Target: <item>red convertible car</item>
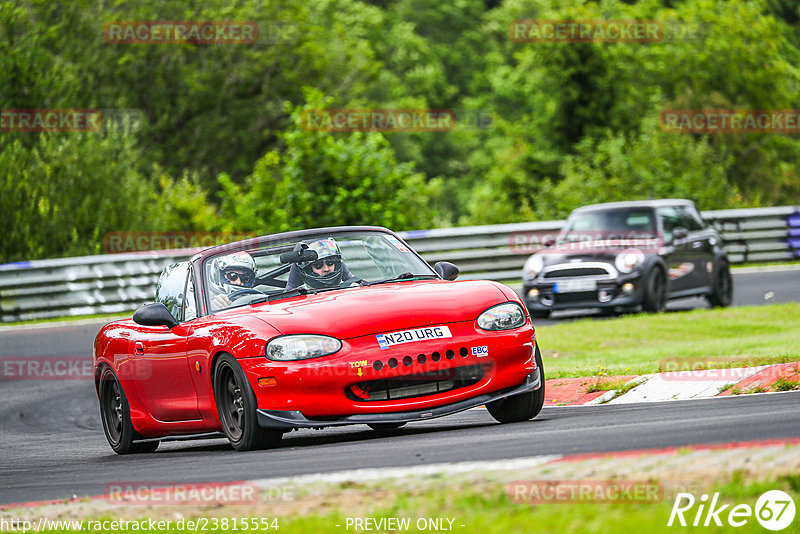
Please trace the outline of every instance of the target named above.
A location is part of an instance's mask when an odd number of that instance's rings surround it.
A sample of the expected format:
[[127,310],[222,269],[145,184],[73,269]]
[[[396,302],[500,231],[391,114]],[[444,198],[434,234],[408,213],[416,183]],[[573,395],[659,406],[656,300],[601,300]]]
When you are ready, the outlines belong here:
[[338,227],[277,234],[208,249],[163,271],[156,289],[155,302],[140,307],[131,319],[109,323],[97,335],[94,346],[95,382],[105,434],[113,450],[120,454],[154,451],[163,440],[224,434],[237,451],[275,447],[284,433],[293,429],[365,423],[378,432],[484,405],[495,419],[503,423],[530,420],[540,412],[544,398],[544,375],[533,327],[521,299],[505,285],[489,281],[456,281],[458,268],[442,261],[432,268],[399,237],[387,229],[374,227]]

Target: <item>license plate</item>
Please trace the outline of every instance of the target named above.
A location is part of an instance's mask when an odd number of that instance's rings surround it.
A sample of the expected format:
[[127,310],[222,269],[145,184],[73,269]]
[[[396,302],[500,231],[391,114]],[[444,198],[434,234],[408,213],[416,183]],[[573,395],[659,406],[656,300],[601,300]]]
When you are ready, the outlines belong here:
[[596,280],[565,280],[554,283],[554,293],[560,293],[581,292],[592,291],[596,290]]
[[436,327],[421,328],[376,335],[376,337],[381,349],[386,349],[394,345],[412,342],[432,340],[446,338],[451,338],[452,334],[447,326],[434,326]]

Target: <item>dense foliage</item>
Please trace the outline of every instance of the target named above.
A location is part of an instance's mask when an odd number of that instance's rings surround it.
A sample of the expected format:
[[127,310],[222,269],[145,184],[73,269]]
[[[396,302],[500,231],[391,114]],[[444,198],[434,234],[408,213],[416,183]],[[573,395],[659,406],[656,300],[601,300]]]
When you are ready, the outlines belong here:
[[[800,196],[800,141],[797,136],[773,133],[677,134],[660,127],[663,109],[797,109],[800,90],[800,10],[792,0],[666,0],[575,2],[551,0],[315,0],[309,3],[284,0],[161,2],[11,0],[0,5],[0,108],[5,109],[56,108],[98,108],[123,117],[116,128],[100,132],[0,132],[0,262],[101,252],[104,234],[122,231],[204,231],[267,232],[318,225],[375,224],[401,229],[559,218],[581,204],[610,200],[675,196],[693,198],[704,209],[797,203]],[[112,44],[103,37],[105,23],[134,20],[206,20],[257,21],[262,35],[254,44]],[[509,22],[520,19],[559,20],[656,20],[675,30],[656,43],[519,43],[509,39]],[[447,132],[319,132],[302,127],[302,111],[324,108],[455,109],[457,126]]]

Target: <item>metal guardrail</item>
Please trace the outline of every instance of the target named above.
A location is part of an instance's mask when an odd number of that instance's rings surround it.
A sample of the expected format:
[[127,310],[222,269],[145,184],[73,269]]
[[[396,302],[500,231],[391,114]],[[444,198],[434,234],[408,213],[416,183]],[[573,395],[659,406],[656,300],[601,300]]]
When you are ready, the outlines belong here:
[[[192,256],[198,249],[183,249],[31,261],[0,265],[0,323],[24,320],[101,313],[112,313],[129,311],[153,299],[155,285],[162,269],[167,265]],[[556,235],[564,221],[541,221],[536,222],[400,232],[401,236],[431,264],[437,261],[450,261],[458,265],[465,279],[490,279],[512,284],[520,282],[522,266],[529,255],[547,235]],[[800,258],[800,206],[725,210],[702,212],[703,217],[720,231],[731,260],[735,263],[791,260]]]

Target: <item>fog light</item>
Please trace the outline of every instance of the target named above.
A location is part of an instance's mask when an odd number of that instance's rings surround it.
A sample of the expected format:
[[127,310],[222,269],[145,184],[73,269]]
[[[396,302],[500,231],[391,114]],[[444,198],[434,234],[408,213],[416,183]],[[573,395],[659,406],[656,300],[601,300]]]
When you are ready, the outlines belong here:
[[266,377],[262,378],[258,378],[258,384],[265,387],[269,386],[273,386],[277,385],[277,379],[273,377]]
[[598,294],[598,300],[602,303],[604,303],[610,301],[612,297],[610,293],[609,292],[605,290],[601,290]]
[[533,288],[529,290],[527,294],[530,299],[538,299],[539,295],[539,291],[537,288]]
[[631,294],[634,290],[634,285],[631,283],[624,283],[622,287],[622,291],[626,294]]

